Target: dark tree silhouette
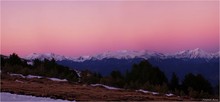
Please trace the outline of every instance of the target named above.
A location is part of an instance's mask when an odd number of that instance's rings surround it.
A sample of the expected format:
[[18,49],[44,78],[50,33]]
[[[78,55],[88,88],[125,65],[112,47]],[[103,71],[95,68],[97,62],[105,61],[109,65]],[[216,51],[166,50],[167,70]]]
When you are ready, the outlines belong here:
[[210,94],[212,93],[212,89],[211,85],[208,80],[205,79],[201,74],[195,75],[194,75],[191,73],[190,73],[186,75],[182,83],[183,89],[185,92],[185,93],[190,94],[190,91],[194,91],[198,93],[203,92],[201,93],[206,93]]
[[172,77],[170,81],[170,90],[175,91],[175,89],[179,89],[179,79],[175,73],[173,71],[172,76]]
[[23,65],[23,63],[21,59],[17,54],[14,53],[10,55],[8,61],[9,64],[14,65]]
[[13,54],[8,57],[10,58],[3,60],[6,62],[3,62],[8,64],[6,65],[2,68],[2,72],[5,73],[16,73],[26,75],[36,75],[48,77],[63,78],[67,79],[69,82],[73,82],[78,81],[78,77],[77,73],[73,70],[71,70],[67,67],[62,66],[57,64],[55,60],[54,59],[50,60],[45,59],[44,61],[41,61],[37,59],[33,61],[34,65],[33,66],[29,65],[27,65],[27,61],[23,59],[20,58],[17,54],[13,53]]
[[126,77],[127,86],[131,85],[129,86],[133,88],[137,88],[143,86],[144,86],[145,83],[147,83],[151,85],[164,85],[162,84],[167,83],[167,79],[165,75],[158,67],[154,67],[146,60],[143,61],[138,64],[134,64],[130,72],[127,72]]

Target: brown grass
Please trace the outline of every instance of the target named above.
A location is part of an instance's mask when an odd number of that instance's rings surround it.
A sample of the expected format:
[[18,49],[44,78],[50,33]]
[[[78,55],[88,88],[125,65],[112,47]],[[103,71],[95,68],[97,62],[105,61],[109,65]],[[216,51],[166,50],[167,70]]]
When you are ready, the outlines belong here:
[[75,83],[76,84],[71,84],[67,82],[57,82],[46,79],[28,79],[6,75],[1,75],[1,91],[4,92],[8,92],[12,93],[30,95],[44,97],[50,97],[56,99],[74,100],[79,101],[130,101],[146,101],[150,100],[165,101],[163,100],[170,101],[177,101],[181,100],[186,101],[191,99],[187,98],[184,98],[175,96],[171,97],[168,97],[164,95],[158,95],[156,96],[151,94],[147,94],[139,92],[137,92],[134,90],[110,90],[100,87],[95,87],[88,85],[81,84]]

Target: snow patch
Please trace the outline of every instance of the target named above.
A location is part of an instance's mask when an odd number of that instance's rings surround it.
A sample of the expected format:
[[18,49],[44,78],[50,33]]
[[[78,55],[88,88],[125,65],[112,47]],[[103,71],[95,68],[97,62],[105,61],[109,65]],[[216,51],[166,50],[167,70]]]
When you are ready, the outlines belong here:
[[67,80],[65,79],[51,78],[47,78],[50,80],[60,82],[67,82]]
[[33,65],[33,63],[34,62],[30,61],[26,63],[29,65]]
[[44,78],[41,76],[29,75],[27,76],[25,77],[27,78]]
[[[43,102],[70,102],[70,101],[58,99],[54,99],[42,97],[31,96],[23,95],[12,94],[10,93],[1,92],[0,95],[1,97],[0,98],[1,102],[7,102],[5,101],[9,102],[14,101],[25,102],[23,101],[30,102],[40,102],[38,101]],[[75,102],[77,101],[73,101],[71,102]]]
[[10,76],[15,76],[24,78],[26,77],[21,74],[10,74]]
[[16,76],[24,78],[32,79],[33,78],[38,78],[38,79],[42,78],[46,78],[53,81],[63,82],[67,82],[67,79],[61,79],[55,78],[51,78],[40,76],[30,75],[24,76],[21,74],[9,74],[12,76]]
[[154,95],[159,95],[159,93],[157,92],[153,92],[141,89],[137,90],[136,91],[144,93],[150,93]]
[[146,93],[151,93],[151,92],[146,90],[140,89],[135,91]]
[[159,93],[157,92],[152,92],[153,95],[159,95]]
[[166,94],[165,95],[169,97],[174,96],[174,94],[170,93]]
[[101,84],[91,84],[91,86],[98,87],[96,86],[100,86],[110,90],[122,90],[119,88],[113,87]]

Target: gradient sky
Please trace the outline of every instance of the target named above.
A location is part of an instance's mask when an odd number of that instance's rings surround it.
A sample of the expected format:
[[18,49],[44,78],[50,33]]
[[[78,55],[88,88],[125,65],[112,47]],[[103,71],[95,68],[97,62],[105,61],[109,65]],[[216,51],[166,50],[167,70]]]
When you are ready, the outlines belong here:
[[68,1],[64,2],[52,1],[1,1],[1,54],[7,55],[14,52],[22,56],[25,56],[33,52],[40,53],[52,52],[58,54],[70,56],[90,55],[107,51],[128,50],[147,50],[168,53],[189,49],[200,48],[210,52],[217,52],[219,49],[219,1],[194,1],[190,0],[188,1],[108,1]]

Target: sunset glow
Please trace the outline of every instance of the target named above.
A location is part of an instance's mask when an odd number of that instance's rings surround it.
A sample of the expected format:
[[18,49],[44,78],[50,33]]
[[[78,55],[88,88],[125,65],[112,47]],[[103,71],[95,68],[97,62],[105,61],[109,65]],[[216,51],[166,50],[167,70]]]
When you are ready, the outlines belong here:
[[217,52],[219,49],[219,1],[141,1],[137,2],[133,1],[81,1],[68,1],[64,2],[52,1],[15,1],[13,2],[1,1],[1,54],[10,54],[14,52],[22,56],[25,56],[34,52],[39,53],[52,52],[58,54],[69,56],[91,55],[107,51],[128,50],[148,50],[169,53],[182,50],[198,48],[204,49],[205,51],[212,52]]

